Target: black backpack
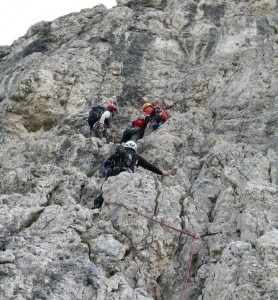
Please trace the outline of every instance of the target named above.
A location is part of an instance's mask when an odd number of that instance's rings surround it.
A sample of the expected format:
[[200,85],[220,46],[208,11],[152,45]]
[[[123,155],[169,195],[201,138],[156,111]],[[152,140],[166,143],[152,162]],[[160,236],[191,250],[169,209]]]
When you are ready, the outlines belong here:
[[89,114],[88,121],[88,122],[90,126],[91,129],[95,123],[101,118],[101,116],[105,110],[105,107],[101,106],[96,106],[92,108]]
[[118,145],[116,149],[116,155],[118,158],[116,164],[117,166],[131,169],[134,173],[134,167],[136,166],[137,160],[137,156],[134,150],[126,148],[121,145]]

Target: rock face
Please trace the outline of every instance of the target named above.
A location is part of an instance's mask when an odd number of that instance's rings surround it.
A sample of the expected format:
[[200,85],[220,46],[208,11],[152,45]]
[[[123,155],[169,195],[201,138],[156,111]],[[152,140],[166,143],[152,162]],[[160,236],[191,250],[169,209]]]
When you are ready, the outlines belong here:
[[[278,270],[277,266],[278,234],[278,96],[278,51],[277,1],[273,0],[230,1],[144,0],[118,0],[118,5],[109,10],[102,5],[64,16],[52,22],[41,22],[32,26],[25,35],[17,40],[10,46],[0,47],[0,86],[1,124],[0,141],[0,299],[98,299],[174,300],[178,299],[205,300],[244,299],[263,300],[278,299]],[[98,139],[90,137],[87,122],[88,112],[93,105],[114,102],[119,106],[119,114],[112,121],[114,131],[119,138],[128,123],[136,117],[142,116],[141,106],[146,101],[164,103],[171,117],[160,129],[138,141],[139,153],[157,166],[170,171],[171,176],[163,178],[139,167],[134,174],[124,173],[105,182],[101,172],[103,162],[115,149],[114,143],[104,144]],[[100,192],[102,184],[104,199],[127,205],[183,231],[196,235],[214,231],[219,234],[197,239],[192,253],[193,238],[149,219],[122,205],[106,204],[99,210],[92,210],[93,200]],[[191,258],[192,264],[187,285],[184,285]]]

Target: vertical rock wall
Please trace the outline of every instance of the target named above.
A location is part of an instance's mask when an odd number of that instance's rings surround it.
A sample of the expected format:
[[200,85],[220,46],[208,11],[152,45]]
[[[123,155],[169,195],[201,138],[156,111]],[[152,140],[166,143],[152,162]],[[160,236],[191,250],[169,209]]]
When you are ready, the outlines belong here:
[[[0,299],[172,299],[182,299],[187,269],[192,257],[192,265],[185,298],[203,300],[242,299],[277,299],[277,259],[278,136],[277,127],[277,2],[273,0],[241,1],[118,0],[118,5],[108,10],[102,5],[64,16],[52,22],[41,22],[33,25],[26,34],[9,46],[0,47],[0,142]],[[99,193],[103,182],[102,171],[103,160],[115,149],[114,143],[104,144],[98,139],[89,137],[87,118],[91,105],[113,102],[119,106],[119,114],[112,120],[113,128],[119,139],[126,125],[136,117],[143,116],[141,106],[146,101],[164,103],[171,117],[161,128],[138,142],[139,153],[161,169],[170,170],[171,176],[163,178],[139,167],[134,174],[124,173],[112,178],[103,184],[104,199],[123,203],[173,227],[194,234],[217,232],[219,234],[198,239],[191,258],[192,237],[162,225],[120,205],[106,205],[99,210],[92,210],[93,200]]]

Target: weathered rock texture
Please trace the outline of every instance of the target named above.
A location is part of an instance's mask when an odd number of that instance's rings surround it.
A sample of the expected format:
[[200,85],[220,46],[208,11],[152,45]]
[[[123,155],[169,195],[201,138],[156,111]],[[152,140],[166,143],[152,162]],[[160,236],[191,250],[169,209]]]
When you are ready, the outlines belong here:
[[277,237],[278,163],[278,116],[277,79],[278,45],[277,4],[275,0],[248,1],[232,0],[199,1],[177,0],[118,0],[118,5],[110,10],[101,5],[62,17],[52,22],[41,22],[32,26],[25,35],[11,45],[0,48],[0,102],[1,108],[0,193],[0,299],[139,299],[181,300],[191,251],[192,238],[151,221],[121,206],[107,205],[99,210],[92,210],[93,200],[99,193],[103,179],[101,172],[102,162],[116,148],[113,143],[104,145],[97,138],[90,138],[86,119],[90,108],[94,104],[114,102],[119,106],[119,115],[113,119],[113,129],[119,137],[132,118],[142,115],[141,107],[144,101],[160,101],[166,105],[171,116],[165,125],[139,142],[139,152],[151,162],[171,172],[171,176],[162,178],[139,167],[134,174],[124,173],[105,182],[103,186],[105,200],[124,202],[155,218],[192,233],[221,232],[216,235],[197,240],[186,295],[187,299],[210,300],[229,300],[242,299],[263,300],[278,299]]

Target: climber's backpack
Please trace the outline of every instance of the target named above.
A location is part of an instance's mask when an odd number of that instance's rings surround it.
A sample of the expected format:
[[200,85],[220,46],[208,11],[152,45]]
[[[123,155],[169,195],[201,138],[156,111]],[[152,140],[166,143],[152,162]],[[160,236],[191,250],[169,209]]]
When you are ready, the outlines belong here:
[[153,110],[152,114],[155,115],[160,115],[164,120],[165,122],[168,118],[168,115],[167,115],[165,106],[161,104],[155,104],[153,108]]
[[136,154],[132,149],[126,148],[123,146],[122,145],[118,145],[116,149],[116,155],[118,158],[116,164],[119,167],[130,168],[133,172],[134,170],[134,168],[137,162],[137,159]]
[[88,121],[88,122],[90,126],[90,127],[94,127],[93,126],[101,117],[101,116],[105,110],[106,109],[102,106],[96,106],[92,108],[89,114]]

